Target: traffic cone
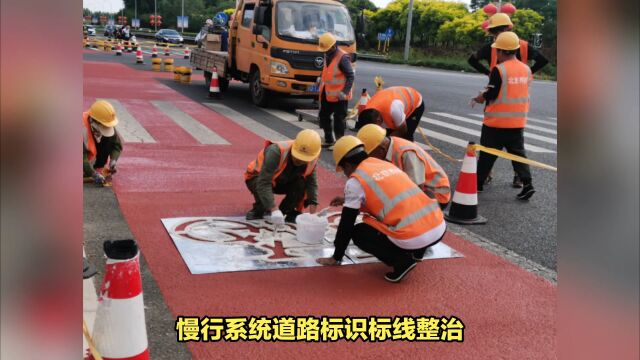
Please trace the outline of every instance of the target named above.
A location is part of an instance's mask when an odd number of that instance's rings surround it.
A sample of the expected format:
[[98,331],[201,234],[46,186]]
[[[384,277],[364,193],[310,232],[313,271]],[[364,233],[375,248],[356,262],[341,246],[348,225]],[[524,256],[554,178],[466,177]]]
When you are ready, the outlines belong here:
[[122,56],[122,45],[120,42],[116,44],[115,55],[118,56]]
[[475,151],[473,147],[474,143],[470,142],[467,148],[458,180],[449,211],[444,216],[447,221],[458,224],[465,225],[485,224],[487,219],[478,215],[477,210],[478,205],[477,190],[477,177],[476,173],[477,163]]
[[370,97],[367,92],[367,89],[363,87],[362,92],[358,105],[357,110],[359,115],[363,110],[364,110],[370,98]]
[[136,51],[136,63],[138,64],[142,64],[144,63],[143,59],[143,55],[142,51],[140,47],[138,47]]
[[[97,352],[106,360],[124,359],[149,360],[149,354],[145,318],[141,276],[140,271],[138,246],[134,240],[118,240],[104,242],[104,250],[107,257],[104,279],[100,291],[92,339],[95,343]],[[88,359],[95,359],[91,355]]]
[[154,44],[152,48],[152,52],[151,56],[154,58],[158,56],[158,50],[156,45]]
[[185,47],[184,54],[184,59],[189,59],[190,57],[190,51],[188,47]]
[[209,97],[213,97],[218,98],[220,97],[220,91],[218,78],[217,69],[218,68],[214,67],[212,73],[212,75],[209,88]]
[[171,54],[170,49],[168,45],[166,45],[164,49],[164,55],[166,56],[170,56]]

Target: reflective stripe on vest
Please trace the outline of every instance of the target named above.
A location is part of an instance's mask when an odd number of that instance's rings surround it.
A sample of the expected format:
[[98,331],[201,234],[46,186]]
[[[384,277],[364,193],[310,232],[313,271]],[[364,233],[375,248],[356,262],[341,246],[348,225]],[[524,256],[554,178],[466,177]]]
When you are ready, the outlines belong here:
[[88,152],[88,161],[92,161],[96,158],[97,154],[97,150],[94,137],[93,137],[89,119],[89,112],[83,112],[83,128],[84,126],[83,133],[83,144]]
[[491,127],[500,128],[525,128],[527,116],[529,109],[529,84],[532,79],[530,68],[526,65],[516,59],[511,59],[496,66],[500,74],[502,83],[497,98],[491,102],[485,108],[484,124]]
[[[346,52],[338,48],[330,64],[325,64],[321,77],[322,83],[321,81],[320,95],[324,90],[327,101],[332,102],[340,101],[339,96],[343,89],[346,82],[346,77],[340,69],[339,65],[343,56],[350,56]],[[346,100],[350,100],[352,97],[352,92],[351,90],[347,96]]]
[[399,240],[412,238],[423,234],[441,224],[443,220],[443,216],[436,201],[428,197],[398,168],[388,162],[373,158],[368,158],[361,163],[352,175],[361,185],[365,193],[365,201],[360,209],[367,214],[363,221],[389,236]]
[[[259,152],[258,157],[249,164],[244,175],[245,181],[257,176],[261,171],[264,161],[264,153],[267,147],[275,143],[279,147],[280,153],[280,157],[278,166],[272,178],[272,186],[276,186],[276,180],[284,170],[286,167],[293,141],[273,142],[267,140],[263,149]],[[307,163],[306,168],[303,174],[305,178],[311,175],[313,172],[317,163],[317,159]]]
[[373,95],[364,109],[376,109],[381,115],[387,129],[395,129],[396,127],[391,116],[391,105],[394,100],[400,100],[403,104],[405,117],[407,117],[419,107],[422,101],[422,97],[418,91],[410,87],[398,86],[394,86],[382,90]]
[[414,152],[418,158],[423,164],[425,171],[425,183],[416,185],[422,185],[434,193],[439,203],[448,203],[450,199],[450,182],[445,172],[442,168],[424,149],[412,142],[398,137],[391,137],[392,145],[392,163],[404,171],[403,155],[408,151]]
[[[519,52],[520,57],[519,60],[525,64],[529,63],[528,62],[528,42],[524,40],[519,40],[520,45]],[[494,70],[493,69],[497,64],[497,49],[495,48],[491,48],[490,63],[490,70]]]

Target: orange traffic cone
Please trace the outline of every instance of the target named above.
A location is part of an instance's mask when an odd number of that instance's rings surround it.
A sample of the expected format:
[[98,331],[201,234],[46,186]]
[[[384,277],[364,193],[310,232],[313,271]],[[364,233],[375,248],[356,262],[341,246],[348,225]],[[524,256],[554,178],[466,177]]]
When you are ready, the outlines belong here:
[[184,59],[189,59],[190,57],[190,51],[188,47],[185,47],[184,54]]
[[164,55],[166,56],[170,56],[171,54],[170,49],[168,45],[166,45],[164,49]]
[[367,92],[367,89],[363,87],[362,92],[358,105],[357,110],[359,115],[363,110],[364,110],[370,98],[370,97]]
[[209,88],[209,97],[214,97],[219,98],[220,96],[220,92],[218,76],[216,67],[214,67],[212,73],[212,75]]
[[138,47],[136,51],[136,63],[138,64],[142,64],[144,63],[143,59],[143,55],[142,51],[140,47]]
[[158,50],[156,45],[154,44],[152,48],[152,52],[151,56],[154,58],[158,56]]
[[[146,329],[141,274],[140,276],[139,255],[138,246],[134,240],[105,241],[104,248],[107,259],[104,278],[100,291],[93,333],[93,338],[97,352],[105,359],[126,359],[149,360],[148,342]],[[93,360],[93,355],[88,358]]]
[[477,177],[476,173],[477,163],[475,151],[473,147],[474,143],[471,141],[467,147],[461,170],[451,204],[449,212],[445,214],[445,219],[450,222],[463,225],[485,224],[487,219],[478,215],[477,208],[478,208],[477,187]]

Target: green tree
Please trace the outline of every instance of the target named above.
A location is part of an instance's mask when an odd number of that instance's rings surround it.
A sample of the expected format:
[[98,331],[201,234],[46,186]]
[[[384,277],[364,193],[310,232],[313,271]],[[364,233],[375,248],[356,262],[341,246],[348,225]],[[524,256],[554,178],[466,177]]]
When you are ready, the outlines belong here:
[[414,43],[419,42],[427,46],[435,42],[439,28],[446,22],[456,18],[463,17],[469,13],[465,5],[461,3],[438,1],[419,1],[414,3],[414,9],[412,33],[412,39]]
[[514,25],[514,32],[516,32],[521,39],[529,40],[532,38],[533,34],[537,33],[541,30],[544,17],[532,9],[519,9],[516,13],[512,15],[511,19]]
[[546,47],[555,49],[557,42],[557,0],[514,0],[513,3],[519,9],[526,9],[526,8],[534,10],[544,17],[541,29],[543,41],[543,46]]
[[481,26],[486,17],[484,13],[480,10],[461,17],[456,18],[445,23],[439,29],[437,37],[439,41],[448,47],[471,47],[483,42],[486,37],[486,33]]

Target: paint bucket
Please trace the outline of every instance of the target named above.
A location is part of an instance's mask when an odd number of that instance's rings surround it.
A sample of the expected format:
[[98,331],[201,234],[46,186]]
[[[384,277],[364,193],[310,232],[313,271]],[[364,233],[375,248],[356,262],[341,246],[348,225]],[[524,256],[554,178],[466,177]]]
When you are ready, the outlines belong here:
[[303,213],[296,217],[297,233],[297,240],[305,244],[321,244],[328,228],[328,220],[324,217],[320,217],[314,214]]

